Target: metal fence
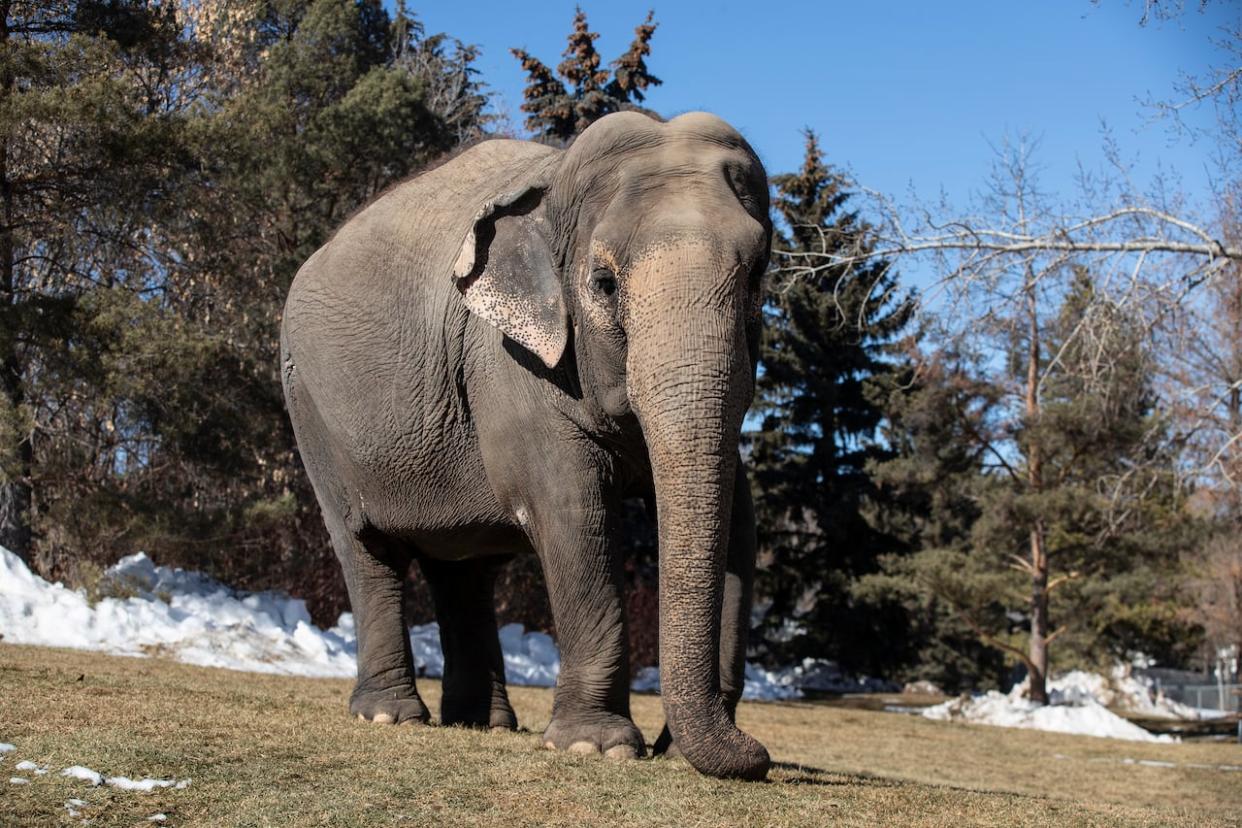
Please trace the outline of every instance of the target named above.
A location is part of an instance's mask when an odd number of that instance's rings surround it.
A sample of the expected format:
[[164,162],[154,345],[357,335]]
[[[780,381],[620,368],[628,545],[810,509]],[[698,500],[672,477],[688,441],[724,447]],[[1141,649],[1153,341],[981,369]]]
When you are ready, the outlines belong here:
[[1157,681],[1157,688],[1167,698],[1195,708],[1237,712],[1242,712],[1242,684],[1169,684]]

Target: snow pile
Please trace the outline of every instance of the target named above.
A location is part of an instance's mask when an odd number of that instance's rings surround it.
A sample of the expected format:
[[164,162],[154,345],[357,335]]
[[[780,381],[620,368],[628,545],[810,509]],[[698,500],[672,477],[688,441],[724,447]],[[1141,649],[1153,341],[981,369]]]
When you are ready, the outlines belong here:
[[[92,604],[84,593],[36,577],[14,554],[0,547],[0,632],[5,642],[103,651],[123,655],[161,655],[195,665],[313,677],[351,677],[355,674],[356,634],[352,613],[343,613],[334,627],[325,631],[312,624],[304,602],[277,592],[252,593],[235,590],[201,573],[159,566],[143,553],[127,556],[104,573],[105,591],[121,597],[105,597]],[[552,637],[542,632],[526,632],[520,624],[508,624],[499,630],[507,681],[513,685],[554,686],[560,667],[559,653]],[[747,663],[744,697],[750,699],[783,699],[801,697],[801,688],[841,687],[840,692],[863,692],[870,686],[832,674],[827,662],[811,661],[771,672]],[[412,627],[408,633],[418,675],[439,678],[445,668],[437,623]],[[634,679],[634,690],[659,691],[658,669],[645,667]]]
[[1038,705],[1025,698],[1026,683],[1017,686],[1008,694],[990,691],[982,695],[960,697],[925,709],[922,713],[924,717],[936,720],[1021,728],[1136,741],[1163,742],[1176,741],[1172,736],[1152,734],[1109,710],[1103,703],[1126,699],[1133,686],[1123,685],[1121,690],[1108,690],[1108,680],[1097,674],[1074,671],[1049,682],[1049,705]]
[[[891,682],[866,677],[854,678],[843,674],[835,662],[820,659],[808,658],[799,664],[768,670],[749,662],[745,666],[743,698],[750,700],[784,700],[802,698],[807,692],[844,694],[849,693],[895,692],[899,687]],[[658,668],[647,667],[640,670],[632,683],[632,688],[637,691],[658,692],[660,685]]]
[[[303,601],[275,592],[248,593],[234,590],[200,573],[155,565],[143,552],[126,557],[104,573],[107,591],[128,597],[104,597],[92,605],[84,593],[39,579],[12,553],[0,547],[0,633],[6,642],[94,650],[124,655],[164,655],[186,663],[241,670],[315,677],[352,677],[355,673],[356,636],[352,614],[344,612],[334,627],[325,631],[313,625]],[[542,633],[525,633],[521,625],[508,625],[500,631],[509,683],[552,686],[559,670],[559,656],[550,637]],[[442,676],[444,663],[436,623],[412,627],[409,636],[419,675]]]
[[105,572],[105,583],[113,592],[131,597],[104,597],[92,606],[84,593],[39,579],[12,553],[0,547],[0,631],[6,642],[96,650],[125,655],[165,654],[187,663],[254,671],[319,676],[350,675],[353,671],[353,637],[339,628],[322,632],[311,624],[304,602],[275,593],[239,593],[201,574],[157,566],[143,553],[126,557]]
[[897,692],[902,688],[894,682],[865,676],[856,677],[845,674],[836,662],[822,659],[806,658],[801,664],[784,670],[792,670],[792,683],[804,691],[820,693],[845,694]]
[[1092,699],[1105,706],[1141,717],[1188,720],[1210,718],[1220,714],[1215,711],[1202,711],[1167,698],[1156,689],[1154,681],[1148,678],[1134,676],[1128,665],[1116,664],[1109,677],[1076,669],[1051,680],[1048,684],[1051,693],[1070,702]]
[[[803,695],[800,690],[793,685],[794,676],[793,671],[788,669],[772,671],[765,670],[754,663],[747,662],[745,666],[743,697],[749,700],[781,700],[799,698]],[[660,678],[658,668],[649,666],[640,669],[630,684],[634,691],[658,693],[660,689]]]
[[[1214,718],[1222,714],[1218,711],[1200,710],[1167,698],[1157,690],[1153,679],[1133,676],[1130,666],[1118,663],[1114,666],[1108,677],[1098,673],[1074,670],[1049,679],[1047,687],[1053,703],[1077,704],[1093,701],[1108,708],[1138,717],[1180,720],[1197,720]],[[1021,696],[1026,696],[1030,681],[1024,680],[1017,688]]]
[[507,683],[537,686],[554,686],[560,667],[559,652],[551,636],[541,632],[524,633],[522,624],[507,624],[498,631],[505,664],[506,679]]

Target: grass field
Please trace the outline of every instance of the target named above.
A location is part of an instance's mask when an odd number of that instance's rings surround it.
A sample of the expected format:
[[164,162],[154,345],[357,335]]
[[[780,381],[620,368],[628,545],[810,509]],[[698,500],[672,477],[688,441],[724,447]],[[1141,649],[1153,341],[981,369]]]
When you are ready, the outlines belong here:
[[[18,749],[0,758],[0,826],[146,825],[156,812],[167,815],[166,825],[501,826],[944,825],[1242,825],[1242,772],[1220,766],[1242,766],[1242,746],[1221,743],[1145,744],[934,722],[903,715],[791,703],[742,705],[738,721],[767,745],[777,763],[767,783],[735,783],[704,778],[679,759],[617,763],[540,750],[537,735],[550,715],[551,691],[516,687],[511,692],[521,723],[533,733],[491,733],[433,727],[386,727],[357,722],[344,715],[349,682],[266,676],[192,667],[169,662],[0,644],[0,740]],[[108,775],[193,779],[189,788],[137,794],[63,778],[55,771],[79,763]],[[650,742],[663,724],[657,697],[635,696],[634,715]],[[8,784],[18,760],[32,760],[53,770],[22,785]],[[430,707],[438,710],[439,685],[425,679],[420,686]],[[73,818],[64,806],[71,797],[87,801]]]

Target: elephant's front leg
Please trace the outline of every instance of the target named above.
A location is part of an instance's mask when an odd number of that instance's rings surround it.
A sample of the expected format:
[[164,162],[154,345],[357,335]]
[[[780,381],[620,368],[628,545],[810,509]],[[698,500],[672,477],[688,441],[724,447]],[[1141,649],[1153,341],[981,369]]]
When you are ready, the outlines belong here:
[[553,610],[561,656],[561,668],[555,692],[552,719],[544,735],[545,745],[553,749],[587,753],[599,752],[610,758],[631,758],[646,755],[642,734],[630,719],[628,641],[623,603],[622,563],[614,526],[615,512],[599,494],[585,496],[566,480],[553,485],[567,490],[533,514],[534,539],[541,558]]

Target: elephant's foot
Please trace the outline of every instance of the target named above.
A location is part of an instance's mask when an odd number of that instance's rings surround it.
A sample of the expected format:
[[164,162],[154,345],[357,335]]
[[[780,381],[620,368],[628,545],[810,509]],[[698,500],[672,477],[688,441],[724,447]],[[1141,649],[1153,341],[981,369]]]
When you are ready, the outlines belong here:
[[429,722],[430,714],[413,685],[406,688],[397,688],[392,690],[355,692],[351,699],[349,709],[351,715],[363,720],[380,724],[421,724]]
[[453,691],[446,685],[441,705],[441,724],[448,726],[461,726],[513,731],[517,729],[517,719],[503,686],[493,689],[491,695],[480,698],[476,693],[473,698]]
[[556,714],[543,735],[545,748],[585,754],[602,754],[609,759],[627,759],[644,757],[646,752],[643,736],[631,720],[623,716],[604,712],[567,714]]

